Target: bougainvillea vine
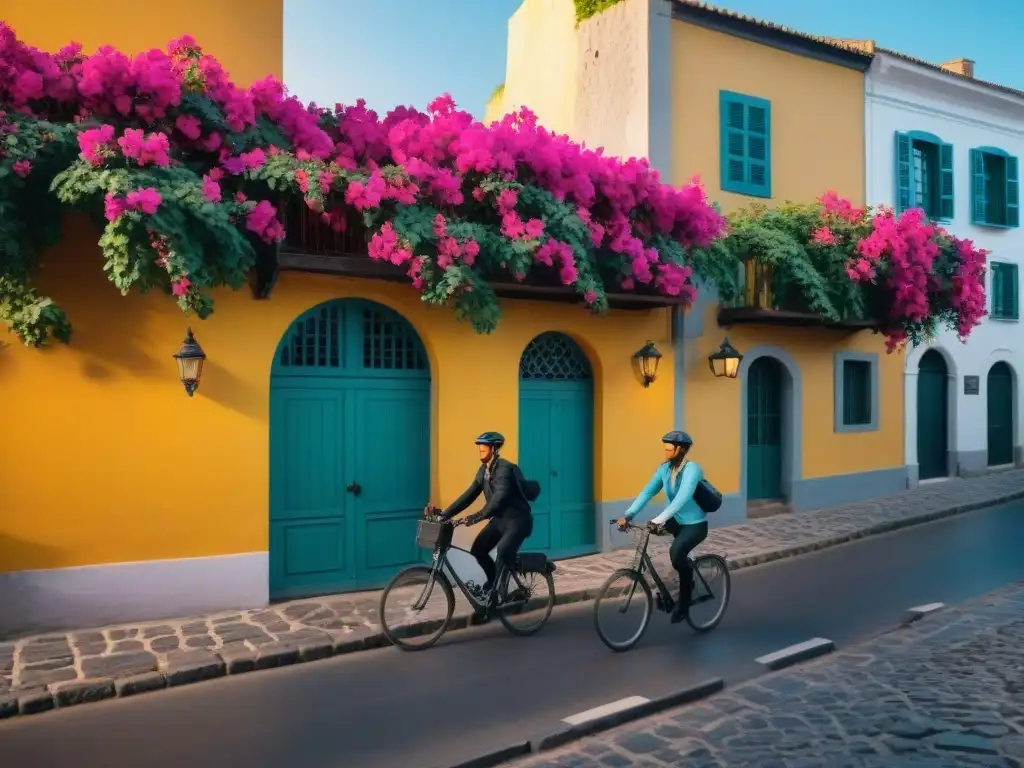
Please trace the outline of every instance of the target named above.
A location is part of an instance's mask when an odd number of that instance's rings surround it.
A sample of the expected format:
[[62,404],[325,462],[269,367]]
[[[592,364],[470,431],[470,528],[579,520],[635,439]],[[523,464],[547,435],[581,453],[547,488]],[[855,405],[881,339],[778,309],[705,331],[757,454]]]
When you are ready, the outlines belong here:
[[890,351],[906,343],[919,344],[932,337],[942,324],[965,339],[986,313],[985,280],[986,251],[928,221],[921,209],[910,209],[898,214],[887,208],[859,208],[829,190],[813,205],[785,205],[777,209],[754,208],[731,215],[729,236],[715,247],[744,259],[755,258],[772,267],[774,299],[778,308],[814,311],[833,321],[860,319],[875,321],[886,337]]
[[63,206],[91,214],[104,231],[99,239],[110,278],[121,290],[160,288],[172,295],[183,310],[205,316],[211,311],[210,288],[242,286],[259,250],[287,238],[282,211],[290,199],[303,199],[328,227],[342,231],[356,211],[369,234],[365,256],[403,269],[426,302],[450,306],[482,332],[494,329],[500,313],[490,282],[497,278],[554,282],[569,287],[595,312],[607,309],[607,291],[644,291],[691,300],[695,292],[688,252],[707,247],[722,234],[724,221],[696,182],[677,189],[664,184],[644,160],[611,158],[547,131],[524,109],[486,127],[442,96],[423,112],[399,107],[381,119],[362,102],[329,110],[301,104],[271,77],[244,89],[232,83],[221,64],[186,36],[166,48],[129,56],[107,46],[88,56],[74,43],[51,55],[20,42],[11,28],[0,25],[0,298],[0,315],[26,343],[41,344],[51,335],[66,341],[71,330],[62,312],[32,287],[40,250],[58,238]]

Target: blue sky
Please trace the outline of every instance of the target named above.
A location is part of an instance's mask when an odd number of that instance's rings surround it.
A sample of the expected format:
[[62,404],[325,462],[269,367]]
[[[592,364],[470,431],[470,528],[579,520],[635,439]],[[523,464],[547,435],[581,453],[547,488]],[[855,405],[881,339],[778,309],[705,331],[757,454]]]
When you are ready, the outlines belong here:
[[[521,0],[285,0],[285,79],[294,95],[326,105],[350,103],[363,96],[371,107],[383,112],[398,104],[422,107],[434,97],[448,91],[461,106],[479,117],[492,90],[504,79],[507,20]],[[876,0],[728,0],[718,5],[809,33],[874,40],[880,45],[935,63],[961,57],[976,60],[976,77],[1024,89],[1024,46],[1020,43],[1024,24],[1024,0]]]

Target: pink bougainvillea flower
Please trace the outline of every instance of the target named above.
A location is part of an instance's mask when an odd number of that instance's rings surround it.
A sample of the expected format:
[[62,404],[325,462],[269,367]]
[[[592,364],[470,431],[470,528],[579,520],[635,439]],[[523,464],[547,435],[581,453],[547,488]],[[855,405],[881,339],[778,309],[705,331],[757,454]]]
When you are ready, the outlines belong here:
[[819,245],[834,245],[838,242],[832,230],[827,226],[821,226],[814,230],[812,234],[811,243]]
[[32,165],[29,160],[21,159],[12,164],[12,169],[15,174],[22,178],[29,176],[32,170]]
[[194,141],[199,139],[201,135],[201,124],[198,118],[191,115],[179,115],[175,121],[176,128],[187,138]]
[[105,205],[104,208],[105,218],[111,222],[115,221],[125,212],[126,208],[124,200],[111,193],[107,193],[104,201]]
[[211,173],[204,176],[202,182],[202,192],[204,199],[210,202],[220,202],[222,198],[222,191],[219,183],[216,181]]
[[171,286],[173,295],[177,297],[185,296],[188,292],[191,286],[190,280],[186,277],[182,277],[177,280],[172,282]]
[[130,210],[138,210],[145,214],[150,215],[155,214],[162,202],[162,197],[156,188],[149,187],[147,188],[141,188],[128,192],[124,200],[126,208]]

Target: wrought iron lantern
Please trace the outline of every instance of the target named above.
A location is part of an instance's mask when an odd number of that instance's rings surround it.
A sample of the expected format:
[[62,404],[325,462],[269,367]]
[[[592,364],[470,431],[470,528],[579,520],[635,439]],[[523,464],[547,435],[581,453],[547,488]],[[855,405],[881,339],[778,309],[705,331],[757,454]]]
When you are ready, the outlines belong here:
[[644,346],[633,355],[633,359],[638,366],[640,374],[642,378],[642,384],[646,389],[656,379],[658,368],[662,355],[655,345],[652,341],[648,341]]
[[189,397],[192,397],[199,386],[206,354],[198,344],[190,328],[188,328],[183,344],[178,353],[173,355],[177,363],[179,377]]
[[714,377],[735,379],[738,375],[740,362],[743,356],[730,343],[726,337],[717,351],[708,356],[709,364]]

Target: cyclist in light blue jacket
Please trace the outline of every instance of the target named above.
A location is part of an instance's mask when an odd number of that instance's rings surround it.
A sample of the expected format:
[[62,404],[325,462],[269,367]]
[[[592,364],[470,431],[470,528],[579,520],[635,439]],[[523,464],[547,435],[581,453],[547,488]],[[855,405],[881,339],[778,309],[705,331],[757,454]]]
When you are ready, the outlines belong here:
[[673,610],[671,621],[676,624],[684,620],[690,607],[693,574],[687,556],[708,536],[708,525],[705,513],[693,498],[695,489],[704,476],[699,465],[685,458],[693,444],[692,438],[683,431],[671,431],[662,437],[666,461],[659,466],[651,480],[618,522],[619,528],[623,528],[663,489],[668,501],[663,511],[648,523],[655,533],[663,529],[673,536],[670,552],[670,560],[680,577],[680,597]]

